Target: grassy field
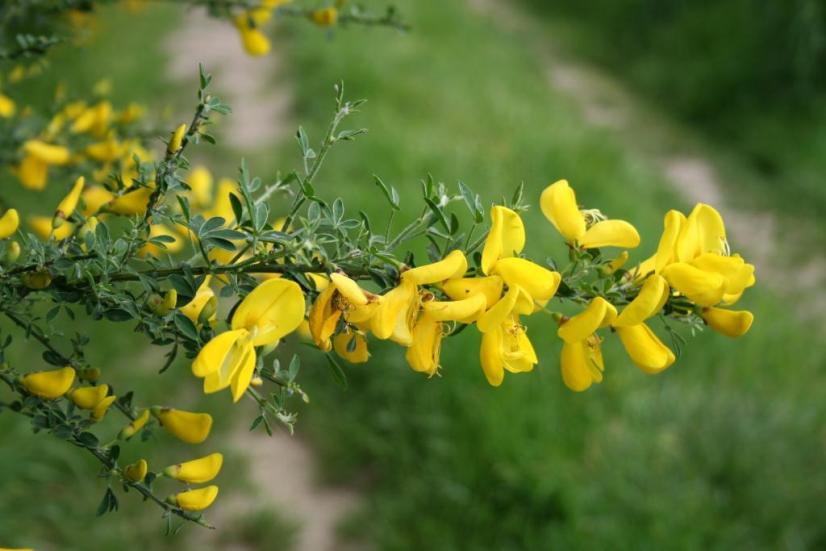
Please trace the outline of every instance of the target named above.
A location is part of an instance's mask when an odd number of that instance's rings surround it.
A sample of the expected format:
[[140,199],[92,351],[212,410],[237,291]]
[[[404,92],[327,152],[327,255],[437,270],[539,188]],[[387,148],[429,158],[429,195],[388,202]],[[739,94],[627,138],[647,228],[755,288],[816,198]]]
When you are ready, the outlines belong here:
[[[478,336],[469,331],[443,346],[443,377],[429,381],[408,371],[399,349],[376,345],[370,365],[348,368],[349,390],[338,389],[320,362],[310,390],[314,402],[305,417],[330,479],[364,486],[368,499],[364,514],[349,525],[350,532],[374,541],[380,549],[715,548],[803,548],[824,542],[823,513],[818,504],[826,481],[821,471],[824,378],[818,371],[824,353],[808,343],[811,329],[797,323],[794,308],[759,287],[743,303],[758,315],[752,333],[737,343],[709,333],[694,339],[677,365],[660,377],[647,377],[633,368],[613,339],[609,341],[606,382],[581,396],[566,391],[558,377],[558,346],[550,320],[538,320],[529,327],[542,359],[535,374],[509,377],[498,391],[487,386],[477,365]],[[415,203],[419,180],[429,173],[453,186],[460,178],[494,202],[524,180],[528,197],[536,198],[544,186],[562,176],[572,180],[581,202],[636,223],[644,237],[641,254],[648,254],[656,244],[664,211],[673,206],[684,208],[646,161],[628,156],[621,146],[585,124],[568,100],[548,90],[542,68],[519,35],[506,33],[458,3],[400,2],[416,31],[401,37],[381,31],[341,34],[326,42],[311,34],[290,36],[282,44],[297,86],[300,117],[317,137],[331,105],[323,100],[335,79],[344,78],[351,96],[370,99],[354,125],[369,127],[371,134],[334,152],[317,183],[320,194],[344,196],[352,210],[363,209],[381,221],[386,208],[370,182],[372,171],[396,186],[408,203]],[[560,253],[553,230],[535,209],[527,215],[529,251],[535,255]]]
[[[710,149],[736,155],[737,162],[754,173],[743,179],[732,178],[732,184],[742,191],[744,203],[753,207],[774,210],[795,218],[801,215],[817,217],[826,205],[826,192],[821,184],[826,160],[826,82],[821,69],[826,52],[822,38],[825,21],[822,6],[815,0],[800,0],[787,5],[765,3],[758,0],[722,0],[711,5],[665,0],[595,0],[591,2],[522,0],[518,1],[545,24],[556,44],[599,64],[630,85],[650,102],[702,134]],[[826,226],[820,225],[807,237],[820,247],[826,239]]]

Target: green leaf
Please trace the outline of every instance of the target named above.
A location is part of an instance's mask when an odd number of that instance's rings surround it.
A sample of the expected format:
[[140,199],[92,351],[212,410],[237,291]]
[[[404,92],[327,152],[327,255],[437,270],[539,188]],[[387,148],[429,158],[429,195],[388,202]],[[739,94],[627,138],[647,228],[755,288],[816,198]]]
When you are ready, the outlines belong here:
[[173,318],[175,325],[182,334],[193,341],[198,341],[198,335],[197,330],[192,321],[181,313],[177,312]]
[[387,186],[380,177],[374,174],[373,176],[375,184],[381,189],[391,206],[395,210],[399,210],[399,196],[397,191],[392,186],[390,187]]

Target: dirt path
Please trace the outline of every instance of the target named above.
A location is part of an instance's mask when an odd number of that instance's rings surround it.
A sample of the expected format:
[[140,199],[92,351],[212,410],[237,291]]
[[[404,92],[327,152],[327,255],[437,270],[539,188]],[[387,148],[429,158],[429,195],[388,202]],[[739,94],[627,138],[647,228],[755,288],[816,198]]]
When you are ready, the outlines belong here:
[[[804,316],[818,316],[822,306],[826,305],[824,286],[826,279],[826,258],[809,255],[806,263],[792,271],[787,266],[788,248],[794,240],[783,234],[773,213],[749,211],[736,204],[736,198],[724,182],[716,161],[688,139],[682,129],[674,127],[667,117],[650,109],[604,70],[566,55],[543,28],[512,2],[496,0],[467,0],[474,10],[495,20],[497,24],[520,36],[536,37],[534,47],[542,62],[550,87],[560,92],[576,105],[587,122],[602,129],[632,151],[635,156],[659,168],[666,182],[690,204],[702,202],[714,205],[723,215],[735,250],[743,250],[748,259],[756,265],[758,278],[783,292],[806,296],[807,311]],[[645,128],[645,136],[640,136],[639,128]]]
[[[293,92],[281,76],[282,64],[277,52],[263,58],[251,58],[243,52],[235,29],[225,22],[210,19],[199,9],[187,14],[180,29],[170,37],[166,46],[170,59],[168,74],[171,81],[191,83],[197,76],[198,62],[214,75],[216,90],[233,109],[231,115],[220,121],[218,131],[223,144],[241,152],[260,149],[273,145],[290,134],[294,125],[289,119]],[[340,520],[358,505],[358,497],[354,492],[318,486],[314,478],[317,467],[313,450],[298,436],[291,436],[279,428],[271,439],[259,430],[252,434],[247,430],[251,419],[244,417],[231,437],[234,450],[244,451],[249,463],[249,478],[255,495],[219,500],[210,512],[210,520],[220,527],[253,512],[273,508],[298,523],[298,536],[294,551],[331,551],[340,548],[336,540],[336,527]],[[214,534],[201,534],[195,537],[204,545],[199,548],[215,548]],[[248,549],[244,544],[221,544],[224,551],[242,551]]]

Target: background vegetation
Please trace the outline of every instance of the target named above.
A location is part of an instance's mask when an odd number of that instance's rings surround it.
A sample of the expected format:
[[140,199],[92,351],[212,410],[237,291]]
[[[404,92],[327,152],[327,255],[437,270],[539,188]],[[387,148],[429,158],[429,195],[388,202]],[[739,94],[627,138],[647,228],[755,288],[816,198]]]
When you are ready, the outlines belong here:
[[[365,506],[344,528],[354,541],[387,550],[428,549],[815,549],[826,545],[824,450],[826,416],[824,350],[816,344],[822,326],[801,321],[796,305],[767,280],[745,302],[757,317],[751,333],[737,342],[702,333],[673,368],[658,377],[646,377],[632,366],[615,342],[608,342],[606,381],[584,394],[573,394],[562,386],[556,360],[560,347],[547,320],[529,326],[542,361],[534,374],[509,377],[499,390],[488,387],[477,364],[479,337],[468,330],[443,350],[443,376],[429,381],[409,371],[398,349],[376,347],[370,364],[347,368],[348,388],[336,386],[323,359],[308,350],[302,375],[313,403],[301,413],[300,428],[318,450],[325,480],[360,488]],[[545,68],[526,34],[508,31],[462,2],[397,2],[415,29],[402,37],[380,31],[339,33],[329,40],[300,26],[283,30],[276,49],[287,64],[296,99],[294,118],[318,138],[329,114],[331,83],[343,77],[350,96],[370,99],[357,121],[371,133],[333,152],[317,185],[320,194],[344,196],[348,204],[382,220],[386,205],[371,183],[377,173],[409,199],[418,195],[418,181],[429,173],[452,186],[461,178],[493,202],[524,180],[528,197],[536,198],[545,185],[564,176],[572,181],[582,202],[636,223],[642,235],[657,235],[665,206],[691,207],[674,194],[652,162],[627,149],[622,142],[589,125],[570,99],[548,88]],[[702,13],[684,2],[524,2],[540,16],[541,29],[573,51],[607,65],[669,113],[699,127],[710,148],[726,148],[745,181],[760,151],[774,167],[774,187],[737,187],[750,199],[823,228],[814,216],[822,191],[809,183],[824,173],[816,139],[818,134],[821,49],[813,38],[808,51],[783,31],[799,19],[765,6],[766,17],[746,16],[757,9],[745,0],[703,4]],[[131,499],[122,512],[98,524],[92,517],[98,494],[84,485],[91,465],[68,449],[65,454],[0,415],[0,539],[53,549],[126,548],[197,548],[199,535],[164,539],[152,512]],[[152,8],[126,26],[119,10],[105,14],[101,44],[55,64],[55,75],[87,87],[109,67],[124,71],[115,81],[115,92],[130,98],[153,91],[159,105],[191,97],[191,89],[168,90],[156,66],[163,53],[157,47],[179,22],[176,10]],[[536,209],[527,214],[528,246],[534,256],[563,254],[552,229]],[[255,152],[251,165],[263,175],[298,164],[293,142]],[[101,358],[137,357],[140,353],[125,327],[100,353]],[[126,70],[119,53],[136,39],[150,45],[146,59]],[[182,364],[165,375],[185,393],[197,386]],[[824,29],[817,2],[796,2],[794,9],[816,13],[803,35]],[[278,535],[261,534],[247,543],[254,548],[277,548]],[[20,186],[2,174],[5,193],[16,196]],[[217,414],[226,401],[206,399],[206,407]],[[649,253],[656,243],[644,242],[636,259]],[[154,372],[150,357],[146,365],[118,366]],[[748,236],[730,235],[735,251],[739,246]],[[38,462],[18,463],[21,450]],[[776,50],[762,43],[769,36]]]

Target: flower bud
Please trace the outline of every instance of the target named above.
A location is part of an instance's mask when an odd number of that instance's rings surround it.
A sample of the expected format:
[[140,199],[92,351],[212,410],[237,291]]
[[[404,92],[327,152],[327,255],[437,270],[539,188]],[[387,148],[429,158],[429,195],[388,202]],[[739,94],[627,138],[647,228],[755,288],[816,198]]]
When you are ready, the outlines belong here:
[[74,212],[80,199],[85,183],[85,178],[81,176],[76,179],[72,188],[66,196],[60,202],[56,210],[52,220],[52,228],[59,228]]
[[211,296],[206,302],[197,319],[199,324],[203,324],[210,323],[212,319],[215,315],[217,311],[217,299],[215,296]]
[[263,386],[263,379],[259,376],[254,376],[251,380],[250,382],[251,386],[255,387],[259,387]]
[[200,511],[209,507],[217,497],[219,490],[218,486],[213,485],[203,488],[186,491],[168,497],[167,502],[186,511]]
[[22,383],[28,392],[39,397],[47,399],[56,399],[66,394],[73,384],[75,377],[75,370],[69,366],[59,369],[29,373],[22,378]]
[[100,421],[103,419],[111,405],[112,405],[117,398],[115,395],[111,395],[104,398],[96,405],[92,411],[91,418],[96,422]]
[[209,435],[213,421],[211,415],[204,413],[197,413],[174,409],[155,406],[151,409],[152,413],[158,420],[163,428],[168,432],[182,441],[191,444],[197,444],[203,442]]
[[82,370],[78,374],[80,379],[89,382],[96,382],[99,378],[101,374],[101,370],[98,368],[86,368]]
[[145,426],[149,419],[150,413],[149,409],[144,409],[138,417],[125,427],[121,431],[118,436],[119,439],[124,440],[128,440],[137,433]]
[[19,226],[19,215],[17,210],[12,208],[7,210],[0,219],[0,239],[6,239],[16,232]]
[[6,252],[4,258],[4,262],[7,264],[12,264],[17,261],[19,257],[21,252],[21,248],[20,244],[16,241],[11,241],[6,248]]
[[50,273],[46,269],[28,273],[27,273],[22,276],[22,280],[25,286],[30,289],[37,290],[48,288],[52,281]]
[[167,150],[167,154],[171,155],[175,153],[181,149],[183,143],[183,139],[186,133],[187,128],[187,124],[182,124],[174,130],[171,135],[170,140],[168,144]]
[[204,457],[186,462],[170,466],[163,470],[163,474],[168,477],[185,482],[195,484],[199,484],[209,482],[217,476],[221,469],[223,461],[223,456],[219,453],[213,453]]
[[144,459],[139,459],[138,461],[125,467],[123,471],[124,478],[132,482],[138,483],[143,481],[148,471],[148,462]]
[[71,392],[69,395],[70,400],[79,408],[89,410],[95,409],[100,402],[106,398],[109,389],[108,385],[104,384],[99,386],[78,388]]
[[336,24],[338,19],[338,10],[334,7],[329,7],[318,9],[312,12],[311,17],[313,22],[320,26],[332,26]]

